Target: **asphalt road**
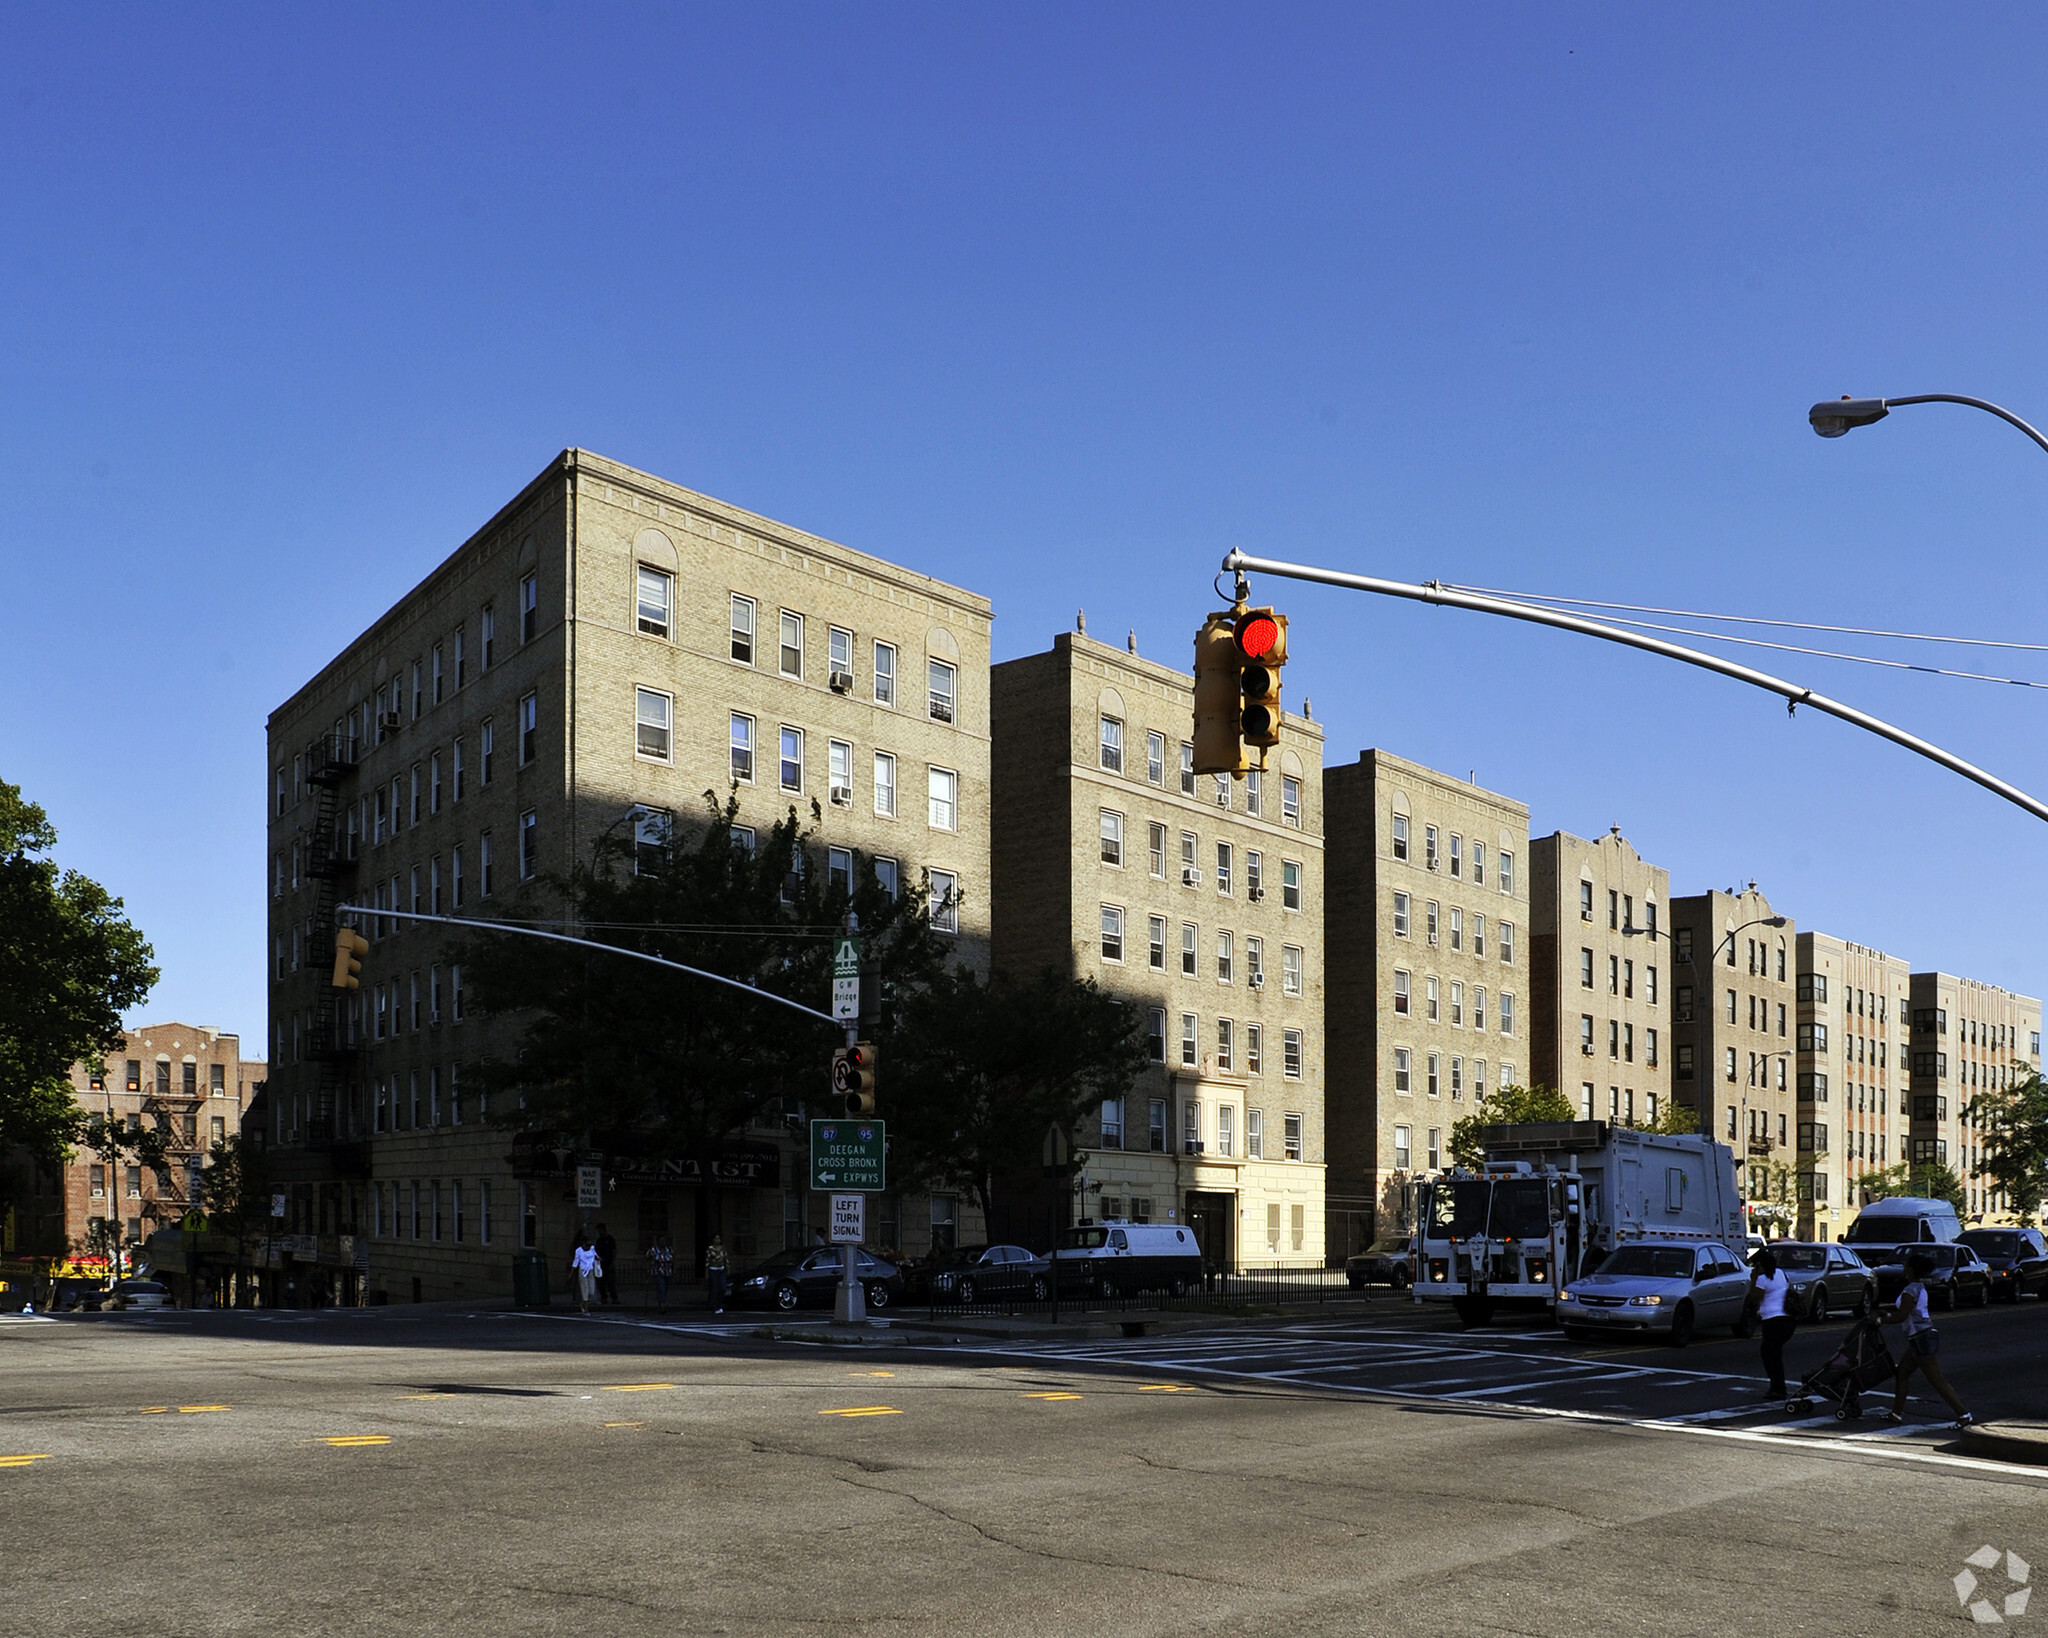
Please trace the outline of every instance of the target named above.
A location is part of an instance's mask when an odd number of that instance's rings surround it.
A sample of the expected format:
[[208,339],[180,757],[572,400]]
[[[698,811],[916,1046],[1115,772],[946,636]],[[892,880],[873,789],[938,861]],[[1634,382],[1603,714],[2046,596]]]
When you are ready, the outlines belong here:
[[[1441,1317],[1390,1303],[1346,1319],[1234,1326],[1117,1342],[774,1344],[712,1325],[395,1309],[305,1315],[91,1316],[0,1324],[0,1634],[770,1634],[854,1631],[918,1634],[1448,1633],[1923,1634],[1967,1617],[1954,1582],[1985,1545],[2048,1562],[2048,1472],[1955,1457],[1935,1429],[1865,1438],[1872,1425],[1793,1427],[1761,1405],[1753,1342],[1662,1348],[1569,1343],[1531,1325],[1463,1334]],[[1982,1411],[2037,1416],[2048,1304],[1943,1317],[1952,1376]],[[2017,1560],[1972,1571],[2002,1603]],[[1795,1369],[1829,1346],[1833,1329],[1794,1342]]]

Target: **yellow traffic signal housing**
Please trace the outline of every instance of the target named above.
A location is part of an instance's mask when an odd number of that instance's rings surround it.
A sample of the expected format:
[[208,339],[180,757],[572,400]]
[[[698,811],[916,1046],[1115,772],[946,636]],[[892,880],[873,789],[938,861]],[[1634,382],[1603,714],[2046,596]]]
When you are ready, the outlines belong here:
[[1238,615],[1233,628],[1233,641],[1240,660],[1242,711],[1240,726],[1242,745],[1259,748],[1263,767],[1264,751],[1278,745],[1282,714],[1281,697],[1281,669],[1287,660],[1287,617],[1268,608],[1249,609]]
[[361,958],[368,953],[369,943],[362,935],[349,928],[338,927],[335,936],[335,957],[331,983],[335,989],[354,990],[359,988],[358,975],[361,969]]
[[1193,765],[1195,774],[1224,774],[1240,778],[1247,769],[1240,740],[1242,655],[1236,642],[1233,613],[1210,614],[1195,639]]
[[832,1065],[832,1083],[834,1094],[843,1099],[846,1116],[855,1117],[874,1114],[877,1108],[876,1085],[876,1052],[871,1042],[858,1042],[834,1049]]

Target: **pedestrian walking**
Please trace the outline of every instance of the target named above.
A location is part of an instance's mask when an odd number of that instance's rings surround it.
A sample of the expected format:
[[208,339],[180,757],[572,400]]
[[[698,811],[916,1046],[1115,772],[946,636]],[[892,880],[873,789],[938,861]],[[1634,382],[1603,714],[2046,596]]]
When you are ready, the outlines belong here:
[[1751,1259],[1752,1278],[1745,1305],[1753,1310],[1761,1325],[1761,1357],[1770,1382],[1767,1398],[1782,1400],[1788,1395],[1784,1372],[1784,1347],[1796,1329],[1796,1319],[1786,1310],[1791,1291],[1789,1279],[1779,1268],[1774,1253],[1762,1248]]
[[570,1259],[571,1270],[577,1282],[581,1313],[588,1315],[592,1300],[596,1297],[602,1269],[601,1261],[587,1231],[580,1233]]
[[659,1236],[647,1255],[647,1264],[656,1295],[658,1312],[665,1312],[665,1305],[674,1266],[674,1254],[665,1236]]
[[598,1293],[601,1304],[617,1305],[619,1301],[616,1282],[617,1244],[604,1223],[600,1222],[596,1227],[595,1249],[599,1260]]
[[723,1313],[726,1299],[729,1258],[720,1235],[714,1234],[706,1250],[707,1293],[712,1313]]
[[1941,1334],[1931,1321],[1925,1280],[1933,1269],[1933,1260],[1922,1252],[1909,1253],[1905,1263],[1909,1279],[1894,1307],[1879,1316],[1884,1324],[1904,1324],[1906,1345],[1898,1364],[1893,1404],[1882,1419],[1893,1424],[1903,1421],[1910,1376],[1917,1370],[1933,1386],[1955,1414],[1954,1427],[1963,1430],[1976,1421],[1947,1382],[1938,1361]]

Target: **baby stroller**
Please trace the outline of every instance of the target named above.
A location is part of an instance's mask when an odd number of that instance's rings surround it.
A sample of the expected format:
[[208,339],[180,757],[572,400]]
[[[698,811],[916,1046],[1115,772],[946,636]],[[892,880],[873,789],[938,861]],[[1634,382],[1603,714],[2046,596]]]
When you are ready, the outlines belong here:
[[1874,1317],[1864,1317],[1849,1330],[1836,1352],[1822,1365],[1804,1378],[1786,1404],[1787,1415],[1810,1413],[1817,1397],[1827,1399],[1833,1406],[1836,1420],[1857,1420],[1862,1416],[1861,1391],[1878,1387],[1894,1378],[1897,1366],[1885,1340],[1882,1328]]

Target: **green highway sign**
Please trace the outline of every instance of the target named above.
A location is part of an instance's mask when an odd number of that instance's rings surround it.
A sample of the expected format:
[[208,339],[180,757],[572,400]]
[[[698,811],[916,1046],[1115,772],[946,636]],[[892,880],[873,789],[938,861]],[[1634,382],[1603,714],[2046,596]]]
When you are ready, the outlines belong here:
[[812,1189],[831,1192],[883,1192],[886,1187],[886,1130],[882,1120],[856,1118],[841,1120],[813,1120],[810,1124]]

